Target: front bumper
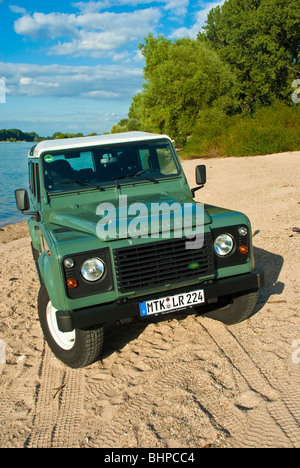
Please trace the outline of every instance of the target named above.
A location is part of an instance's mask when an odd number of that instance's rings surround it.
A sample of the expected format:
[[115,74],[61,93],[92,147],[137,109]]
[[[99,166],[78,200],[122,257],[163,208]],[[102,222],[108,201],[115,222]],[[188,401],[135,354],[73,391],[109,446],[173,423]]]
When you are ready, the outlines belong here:
[[[72,311],[56,311],[58,329],[63,332],[69,332],[75,329],[82,329],[107,323],[111,323],[119,320],[131,318],[140,317],[140,302],[158,299],[165,295],[166,291],[129,300],[119,301],[104,305],[99,305],[78,310]],[[250,273],[218,280],[212,280],[201,283],[201,289],[204,289],[205,297],[205,305],[216,301],[218,297],[260,289],[265,285],[265,278],[264,273],[255,271]],[[194,284],[184,288],[180,288],[167,291],[168,295],[173,295],[191,291],[198,286]]]

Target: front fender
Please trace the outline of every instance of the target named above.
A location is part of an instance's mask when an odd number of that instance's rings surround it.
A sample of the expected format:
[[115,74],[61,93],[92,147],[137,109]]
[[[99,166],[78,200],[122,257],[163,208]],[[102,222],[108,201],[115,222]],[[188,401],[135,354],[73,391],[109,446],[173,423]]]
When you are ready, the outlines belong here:
[[45,250],[41,255],[38,261],[42,281],[45,285],[50,299],[52,303],[53,307],[59,310],[64,310],[66,307],[66,300],[64,288],[62,275],[60,271],[58,271],[57,262],[53,262],[50,254],[49,256]]
[[40,253],[42,251],[42,247],[40,229],[38,224],[35,219],[31,218],[27,221],[27,223],[32,242],[32,245],[34,249]]

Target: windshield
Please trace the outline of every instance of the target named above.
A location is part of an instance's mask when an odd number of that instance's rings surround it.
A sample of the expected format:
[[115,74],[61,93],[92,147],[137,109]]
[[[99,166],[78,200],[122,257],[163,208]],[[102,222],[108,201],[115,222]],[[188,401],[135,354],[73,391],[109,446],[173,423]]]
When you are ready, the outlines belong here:
[[103,147],[97,147],[53,152],[42,154],[46,191],[53,192],[67,191],[81,188],[94,187],[104,191],[106,186],[142,180],[159,183],[159,179],[179,175],[179,170],[170,143],[165,140],[151,142],[135,143],[117,146]]

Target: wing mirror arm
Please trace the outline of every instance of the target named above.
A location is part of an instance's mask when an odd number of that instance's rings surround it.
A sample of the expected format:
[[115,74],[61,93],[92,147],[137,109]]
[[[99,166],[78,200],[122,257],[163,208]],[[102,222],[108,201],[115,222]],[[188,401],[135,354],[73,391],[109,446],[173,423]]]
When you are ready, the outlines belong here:
[[204,188],[204,185],[202,185],[195,188],[192,188],[191,190],[193,198],[195,198],[195,193],[201,189]]

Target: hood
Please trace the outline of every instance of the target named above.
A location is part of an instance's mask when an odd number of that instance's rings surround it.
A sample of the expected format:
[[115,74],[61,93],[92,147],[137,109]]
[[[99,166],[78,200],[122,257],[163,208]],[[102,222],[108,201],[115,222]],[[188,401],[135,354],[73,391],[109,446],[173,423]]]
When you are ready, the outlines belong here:
[[211,222],[211,217],[203,210],[204,205],[195,203],[192,199],[188,199],[180,192],[178,196],[172,197],[168,195],[159,194],[155,196],[143,197],[134,197],[120,196],[118,203],[109,202],[85,204],[75,209],[65,208],[50,213],[49,222],[57,226],[64,227],[97,237],[103,241],[108,241],[127,238],[149,237],[160,238],[185,237],[203,233],[203,226]]

